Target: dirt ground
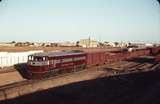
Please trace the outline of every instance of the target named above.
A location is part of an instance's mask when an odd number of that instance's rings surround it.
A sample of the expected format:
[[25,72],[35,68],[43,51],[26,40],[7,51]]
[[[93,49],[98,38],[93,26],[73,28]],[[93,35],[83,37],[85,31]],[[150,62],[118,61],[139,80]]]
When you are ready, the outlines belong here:
[[18,73],[20,72],[15,71],[13,72],[12,72],[0,74],[0,86],[6,85],[9,84],[20,81],[24,80],[23,77]]
[[[154,60],[141,58],[139,59],[135,59],[126,61],[122,61],[117,63],[113,63],[105,66],[106,67],[99,67],[98,66],[97,71],[90,71],[73,75],[68,78],[57,79],[58,83],[60,81],[66,81],[72,79],[80,79],[86,77],[86,80],[84,79],[81,81],[65,84],[66,85],[56,87],[42,91],[31,94],[30,94],[17,98],[6,101],[1,102],[1,104],[36,104],[34,103],[41,104],[75,104],[90,104],[88,103],[95,104],[160,104],[159,95],[160,97],[160,63],[156,63],[152,61]],[[112,69],[116,70],[115,73]],[[126,70],[125,72],[121,70]]]
[[89,51],[93,51],[106,50],[106,51],[115,50],[119,48],[89,48],[75,47],[34,47],[24,46],[22,47],[0,47],[0,52],[5,52],[3,51],[12,52],[18,52],[23,51],[38,50],[50,51],[59,50],[80,50]]

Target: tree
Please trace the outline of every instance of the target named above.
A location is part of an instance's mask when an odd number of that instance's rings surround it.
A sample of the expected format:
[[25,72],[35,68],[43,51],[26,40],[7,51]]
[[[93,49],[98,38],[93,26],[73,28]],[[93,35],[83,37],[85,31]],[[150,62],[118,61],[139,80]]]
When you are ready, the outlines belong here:
[[10,43],[13,44],[17,42],[13,41]]
[[129,42],[128,44],[129,46],[133,44]]
[[119,43],[118,42],[114,42],[115,46],[118,46]]
[[79,43],[81,42],[77,41],[76,44],[77,47],[79,47]]

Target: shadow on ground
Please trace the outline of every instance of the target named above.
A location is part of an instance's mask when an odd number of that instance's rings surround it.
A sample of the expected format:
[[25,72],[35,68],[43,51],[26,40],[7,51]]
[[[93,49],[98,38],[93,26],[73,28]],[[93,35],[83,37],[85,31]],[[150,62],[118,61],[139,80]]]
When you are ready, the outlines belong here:
[[20,63],[22,64],[18,64],[14,65],[14,67],[20,74],[24,79],[28,79],[27,65],[26,63]]
[[43,91],[34,93],[10,100],[2,102],[0,103],[3,104],[65,104],[116,104],[160,104],[160,98],[159,100],[160,92],[160,69],[157,69],[157,70],[145,72],[128,74],[112,76],[109,77],[99,78],[92,80],[83,81],[62,86],[61,87],[53,88]]

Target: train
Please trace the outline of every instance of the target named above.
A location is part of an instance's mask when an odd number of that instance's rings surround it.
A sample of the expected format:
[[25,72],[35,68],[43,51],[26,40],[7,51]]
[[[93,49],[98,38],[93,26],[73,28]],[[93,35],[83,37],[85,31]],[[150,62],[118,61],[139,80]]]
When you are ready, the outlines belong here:
[[67,73],[74,72],[86,69],[93,66],[103,65],[106,64],[119,61],[126,60],[136,57],[140,56],[149,55],[154,55],[160,53],[160,47],[152,47],[154,48],[135,49],[129,50],[110,51],[111,52],[105,51],[98,51],[88,52],[75,50],[69,51],[48,52],[46,52],[33,54],[28,56],[27,66],[28,68],[27,73],[28,71],[28,79],[43,79],[58,75],[63,73]]
[[155,62],[160,62],[160,55],[157,55],[155,58]]

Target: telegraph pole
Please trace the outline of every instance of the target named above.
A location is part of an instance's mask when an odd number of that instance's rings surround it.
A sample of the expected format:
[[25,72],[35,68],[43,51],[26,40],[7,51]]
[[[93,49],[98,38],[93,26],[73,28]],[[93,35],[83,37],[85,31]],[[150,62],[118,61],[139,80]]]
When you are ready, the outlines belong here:
[[89,35],[89,37],[89,48],[90,46],[91,40]]

